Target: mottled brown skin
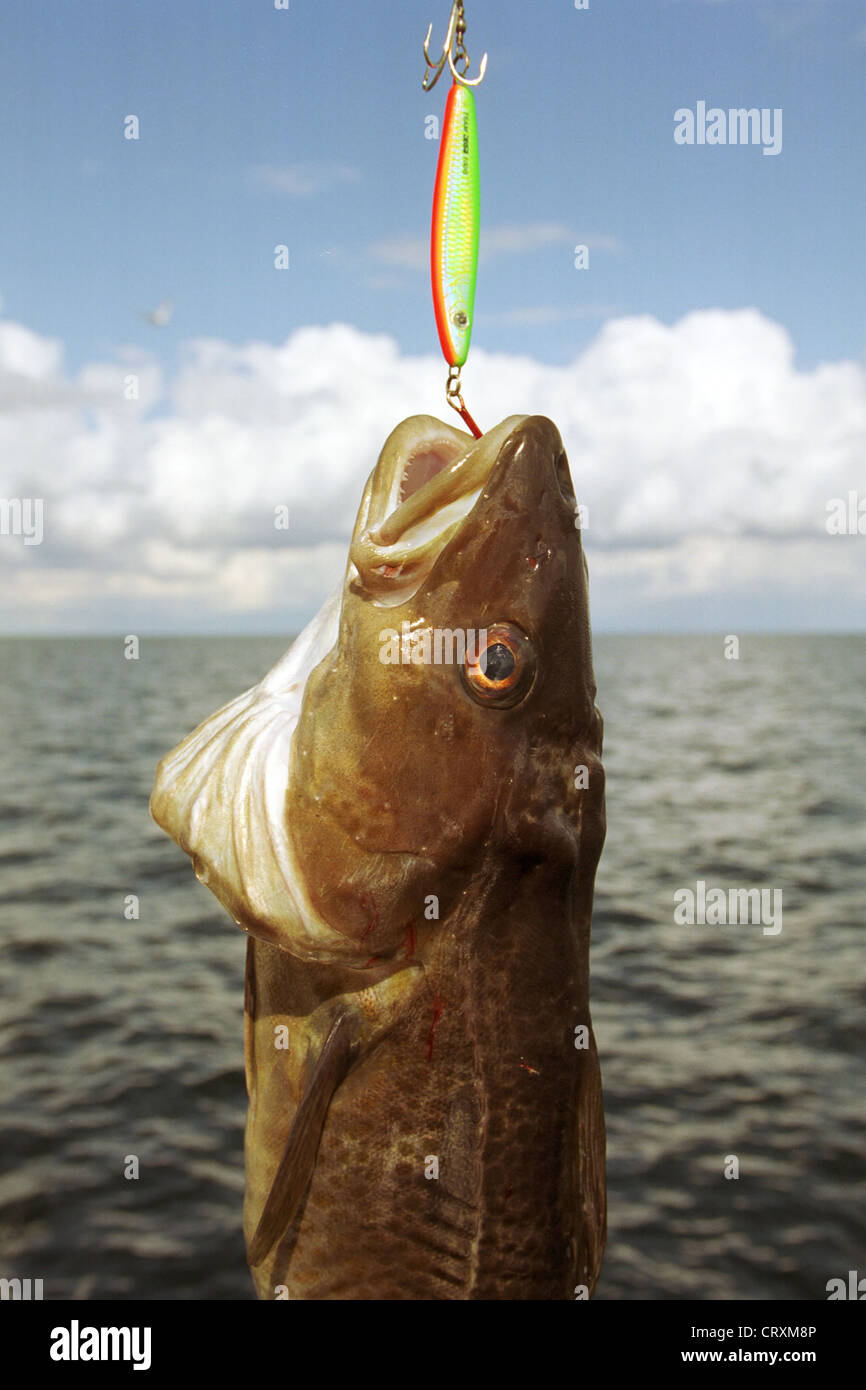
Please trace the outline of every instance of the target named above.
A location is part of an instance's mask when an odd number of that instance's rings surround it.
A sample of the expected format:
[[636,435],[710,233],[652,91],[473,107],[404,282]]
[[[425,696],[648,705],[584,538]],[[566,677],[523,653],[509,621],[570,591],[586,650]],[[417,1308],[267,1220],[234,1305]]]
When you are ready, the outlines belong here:
[[[297,1212],[253,1270],[259,1296],[328,1299],[571,1299],[577,1285],[595,1286],[605,1239],[604,1129],[599,1068],[590,1026],[588,953],[594,876],[604,837],[602,726],[594,701],[586,575],[569,473],[558,432],[549,420],[533,416],[510,435],[474,508],[410,600],[389,609],[372,602],[361,572],[345,592],[338,646],[311,674],[293,744],[288,814],[295,854],[316,911],[372,958],[366,969],[307,963],[261,940],[249,939],[246,1006],[248,1089],[246,1235],[252,1242],[299,1106],[335,1017],[350,1018],[355,1040],[349,1072],[335,1088]],[[380,631],[421,619],[428,627],[481,629],[503,621],[520,626],[534,644],[538,668],[530,693],[512,709],[485,708],[467,693],[454,666],[381,664]],[[275,1025],[288,1024],[289,1051],[274,1049]],[[439,920],[424,915],[429,894],[439,898]],[[588,788],[575,788],[575,767],[588,767]],[[588,1028],[589,1048],[574,1047],[577,1026]],[[424,1176],[431,1156],[438,1160],[438,1179]]]

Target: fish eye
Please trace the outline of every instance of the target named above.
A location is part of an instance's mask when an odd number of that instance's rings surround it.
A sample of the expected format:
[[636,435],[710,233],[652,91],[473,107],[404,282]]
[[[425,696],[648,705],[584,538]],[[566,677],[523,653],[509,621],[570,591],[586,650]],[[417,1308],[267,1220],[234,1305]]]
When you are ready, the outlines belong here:
[[500,708],[512,707],[524,699],[533,684],[536,668],[535,652],[531,642],[520,628],[511,623],[497,623],[481,631],[477,648],[468,653],[460,672],[464,687],[477,703]]

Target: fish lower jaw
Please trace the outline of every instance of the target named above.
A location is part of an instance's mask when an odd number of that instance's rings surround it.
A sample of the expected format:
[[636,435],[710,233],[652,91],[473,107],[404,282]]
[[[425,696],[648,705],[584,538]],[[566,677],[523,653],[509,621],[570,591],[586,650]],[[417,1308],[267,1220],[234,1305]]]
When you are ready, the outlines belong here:
[[440,554],[459,529],[478,497],[478,492],[448,509],[449,516],[423,523],[394,545],[386,546],[379,543],[369,533],[358,537],[352,545],[350,582],[356,582],[382,607],[398,606],[414,595],[432,569]]

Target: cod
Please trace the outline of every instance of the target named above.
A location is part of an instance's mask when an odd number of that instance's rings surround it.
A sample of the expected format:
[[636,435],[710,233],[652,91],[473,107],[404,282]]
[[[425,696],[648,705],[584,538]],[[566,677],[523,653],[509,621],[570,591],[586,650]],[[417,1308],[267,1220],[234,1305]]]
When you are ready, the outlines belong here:
[[[602,720],[595,704],[586,570],[569,467],[557,428],[543,416],[512,416],[477,440],[430,417],[417,415],[393,430],[363,491],[342,586],[263,681],[205,721],[159,764],[150,806],[154,818],[193,860],[194,869],[248,936],[245,1011],[247,1090],[245,1230],[249,1263],[259,1297],[311,1300],[560,1300],[589,1295],[596,1284],[605,1241],[605,1137],[600,1072],[589,1012],[589,948],[594,880],[605,832]],[[409,660],[384,660],[384,631],[410,634]]]

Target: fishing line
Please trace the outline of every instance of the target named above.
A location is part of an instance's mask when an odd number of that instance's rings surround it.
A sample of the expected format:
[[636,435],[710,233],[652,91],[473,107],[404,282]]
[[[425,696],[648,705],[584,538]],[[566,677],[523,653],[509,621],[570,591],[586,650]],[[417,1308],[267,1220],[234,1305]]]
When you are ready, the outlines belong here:
[[487,69],[488,55],[484,53],[477,78],[468,77],[471,63],[465,43],[466,25],[464,0],[454,0],[442,54],[435,62],[429,50],[433,26],[429,26],[423,47],[427,68],[421,87],[427,92],[433,88],[447,65],[454,80],[446,104],[434,192],[431,232],[431,276],[435,319],[442,351],[449,368],[446,384],[446,401],[457,412],[477,439],[483,434],[465,405],[462,394],[461,370],[468,356],[472,332],[480,230],[480,173],[474,89],[480,85]]

